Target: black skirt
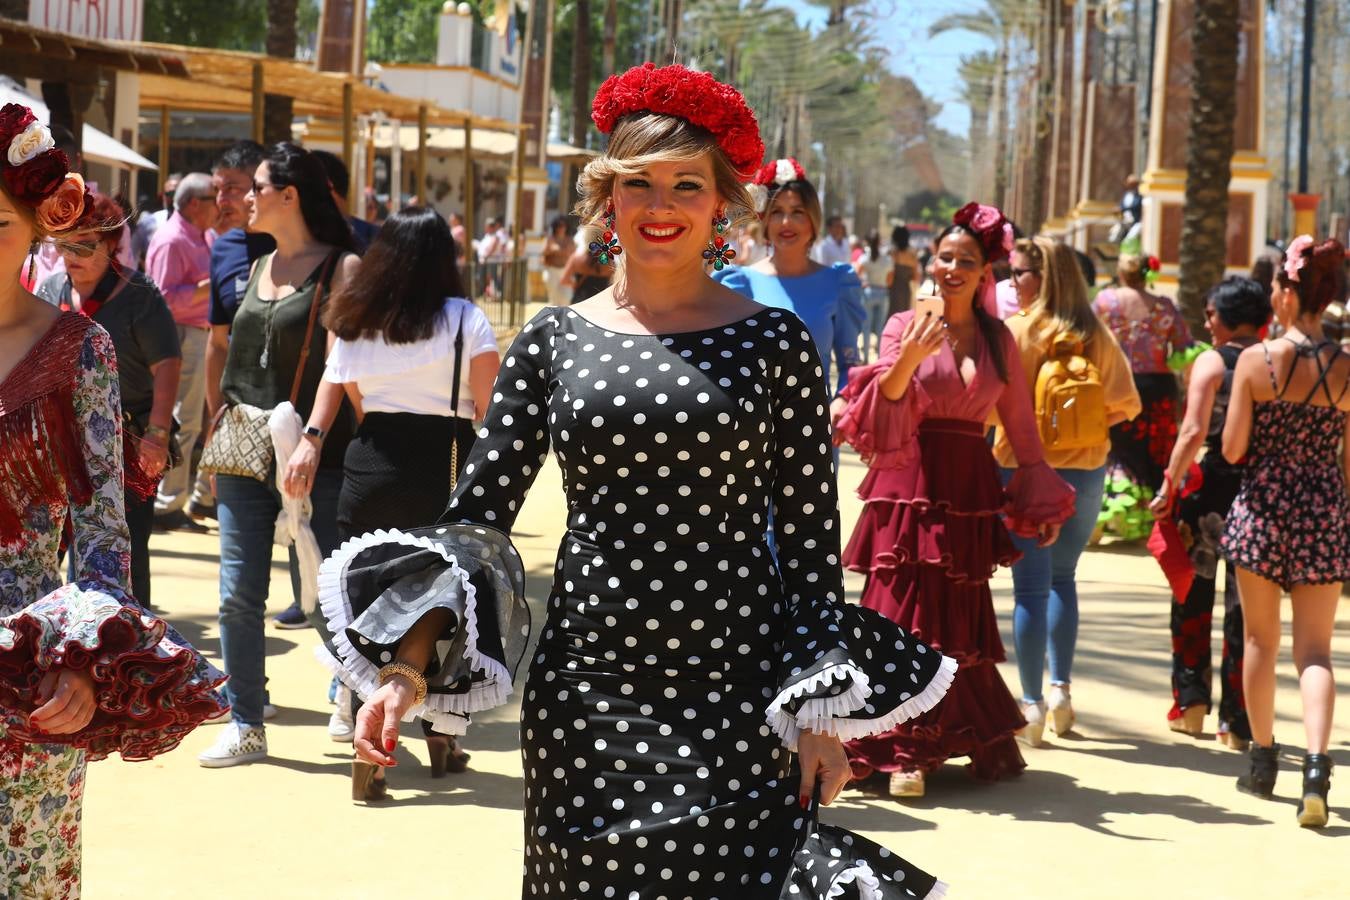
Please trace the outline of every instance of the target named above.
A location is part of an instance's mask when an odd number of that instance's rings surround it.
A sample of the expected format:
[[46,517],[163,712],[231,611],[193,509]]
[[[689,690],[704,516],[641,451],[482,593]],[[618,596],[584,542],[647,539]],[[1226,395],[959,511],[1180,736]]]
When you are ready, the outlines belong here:
[[1136,373],[1133,378],[1143,406],[1141,414],[1134,419],[1111,426],[1111,461],[1122,468],[1133,482],[1157,492],[1160,488],[1178,433],[1178,380],[1172,373]]
[[371,413],[366,414],[346,452],[344,464],[345,476],[338,507],[339,538],[343,540],[379,529],[415,527],[437,519],[445,510],[451,490],[452,441],[458,437],[457,461],[461,470],[477,435],[471,419],[408,413]]

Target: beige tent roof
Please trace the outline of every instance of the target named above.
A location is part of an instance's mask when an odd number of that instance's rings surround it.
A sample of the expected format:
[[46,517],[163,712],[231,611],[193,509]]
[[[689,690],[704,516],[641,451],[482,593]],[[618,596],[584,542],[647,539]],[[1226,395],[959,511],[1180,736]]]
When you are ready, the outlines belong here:
[[[516,149],[517,135],[495,131],[481,131],[475,128],[472,138],[472,148],[475,155],[512,156]],[[462,152],[465,145],[465,132],[463,128],[438,126],[429,128],[426,144],[428,152]],[[598,155],[595,151],[574,147],[566,143],[548,142],[547,155],[553,159],[586,158]],[[404,125],[399,128],[399,143],[404,152],[415,152],[418,147],[418,131],[416,126]],[[377,134],[375,145],[381,149],[390,149],[391,143],[389,131],[381,128]]]

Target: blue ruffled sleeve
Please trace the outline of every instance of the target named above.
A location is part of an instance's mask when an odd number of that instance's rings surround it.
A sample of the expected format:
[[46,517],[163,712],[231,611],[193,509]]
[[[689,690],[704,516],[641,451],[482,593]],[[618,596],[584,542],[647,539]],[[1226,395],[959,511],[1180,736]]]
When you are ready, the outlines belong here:
[[859,344],[867,325],[867,314],[864,303],[864,288],[853,267],[845,263],[837,263],[832,267],[838,275],[837,291],[838,295],[834,327],[834,351],[837,375],[836,384],[833,389],[835,393],[842,391],[848,382],[850,369],[861,364]]

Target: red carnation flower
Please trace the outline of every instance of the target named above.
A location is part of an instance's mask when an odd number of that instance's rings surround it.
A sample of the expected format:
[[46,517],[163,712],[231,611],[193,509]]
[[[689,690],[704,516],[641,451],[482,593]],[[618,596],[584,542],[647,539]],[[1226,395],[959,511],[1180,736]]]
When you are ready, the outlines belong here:
[[61,184],[70,167],[66,156],[61,150],[48,150],[21,166],[0,165],[7,192],[15,199],[34,208],[54,192]]
[[981,245],[986,261],[992,262],[1007,257],[1011,244],[1011,227],[1003,213],[996,207],[982,205],[972,201],[963,206],[953,217],[953,223],[966,229],[973,233]]
[[608,134],[623,116],[637,112],[648,112],[679,117],[711,133],[735,169],[743,175],[755,170],[763,156],[764,149],[756,120],[740,92],[715,80],[710,74],[692,71],[676,64],[658,69],[651,61],[624,73],[612,76],[602,84],[593,101],[592,118],[600,132]]
[[1146,261],[1147,266],[1149,271],[1158,272],[1160,269],[1161,264],[1159,259],[1155,256],[1149,256]]
[[6,153],[13,138],[28,128],[37,119],[28,107],[10,102],[0,109],[0,157]]

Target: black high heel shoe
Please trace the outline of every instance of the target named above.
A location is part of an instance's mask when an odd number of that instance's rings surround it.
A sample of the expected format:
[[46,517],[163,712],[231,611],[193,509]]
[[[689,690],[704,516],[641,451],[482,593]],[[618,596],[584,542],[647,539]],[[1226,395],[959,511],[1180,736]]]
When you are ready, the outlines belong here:
[[384,778],[377,775],[378,767],[372,764],[358,760],[353,760],[351,783],[352,800],[357,803],[378,802],[387,799],[387,782]]
[[1331,758],[1325,754],[1310,754],[1304,757],[1302,795],[1297,812],[1298,823],[1304,827],[1324,827],[1328,821],[1328,813],[1327,798],[1332,767]]
[[1272,796],[1278,770],[1278,764],[1281,745],[1275,744],[1265,748],[1254,742],[1249,746],[1249,773],[1238,778],[1237,787],[1239,791],[1268,799]]
[[459,749],[455,737],[435,734],[427,734],[425,738],[428,750],[430,765],[433,778],[442,778],[448,772],[457,774],[466,771],[470,755]]

